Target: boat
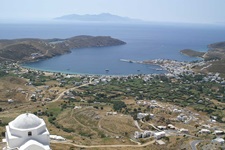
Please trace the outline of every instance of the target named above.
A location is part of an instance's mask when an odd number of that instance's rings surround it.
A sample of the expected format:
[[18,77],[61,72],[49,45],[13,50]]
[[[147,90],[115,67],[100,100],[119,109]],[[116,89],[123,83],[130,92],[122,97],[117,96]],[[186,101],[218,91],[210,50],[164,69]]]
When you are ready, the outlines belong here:
[[162,71],[164,69],[160,68],[158,68],[154,70],[158,71]]

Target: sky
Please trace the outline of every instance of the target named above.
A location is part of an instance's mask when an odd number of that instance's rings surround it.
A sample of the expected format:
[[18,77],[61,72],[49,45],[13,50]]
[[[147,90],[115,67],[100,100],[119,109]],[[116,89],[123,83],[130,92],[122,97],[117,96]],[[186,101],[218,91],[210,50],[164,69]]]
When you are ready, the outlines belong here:
[[149,21],[154,22],[170,22],[193,23],[225,23],[225,0],[0,0],[0,20],[45,20],[70,14],[91,14],[110,13],[116,15]]

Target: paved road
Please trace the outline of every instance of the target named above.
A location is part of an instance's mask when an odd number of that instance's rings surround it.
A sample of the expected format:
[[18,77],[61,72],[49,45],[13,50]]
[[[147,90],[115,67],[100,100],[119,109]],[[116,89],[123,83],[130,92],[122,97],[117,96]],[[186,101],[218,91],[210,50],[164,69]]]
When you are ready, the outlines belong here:
[[203,140],[195,140],[191,142],[190,143],[192,150],[198,150],[196,146]]

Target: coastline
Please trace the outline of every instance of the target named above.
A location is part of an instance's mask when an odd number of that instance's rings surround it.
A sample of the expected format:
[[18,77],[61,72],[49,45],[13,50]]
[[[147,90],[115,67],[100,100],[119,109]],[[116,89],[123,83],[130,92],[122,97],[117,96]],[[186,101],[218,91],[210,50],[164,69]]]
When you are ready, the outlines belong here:
[[153,75],[151,74],[135,74],[121,75],[123,74],[119,75],[115,75],[103,74],[96,74],[80,73],[76,72],[78,73],[73,72],[75,73],[63,71],[50,70],[40,69],[29,67],[23,66],[18,64],[19,67],[25,70],[38,71],[42,72],[46,74],[52,75],[56,73],[59,73],[64,75],[79,76],[94,76],[98,77],[102,76],[113,77],[127,77],[131,76],[144,75]]
[[186,66],[191,64],[187,62],[181,62],[173,60],[163,59],[159,59],[143,61],[139,61],[127,60],[125,62],[123,59],[119,61],[124,61],[124,62],[129,63],[145,64],[150,66],[151,65],[161,67],[159,68],[150,68],[158,71],[167,71],[163,73],[159,73],[143,74],[139,73],[135,74],[129,74],[125,75],[121,74],[122,75],[97,74],[91,74],[85,73],[73,72],[63,71],[51,70],[39,69],[26,66],[20,65],[20,67],[24,69],[36,71],[40,71],[44,73],[52,74],[53,75],[55,73],[60,73],[66,75],[83,76],[99,76],[124,77],[140,75],[147,75],[162,74],[175,73],[171,70],[174,70],[173,67],[177,67],[177,69],[182,68],[180,72],[179,73],[186,71],[188,71],[184,69],[185,67]]
[[[60,39],[54,38],[50,39],[28,38],[10,39],[8,40],[0,39],[0,51],[1,53],[0,58],[13,61],[18,61],[22,63],[28,62],[32,62],[37,61],[42,59],[51,58],[58,55],[62,55],[67,53],[71,53],[71,50],[80,48],[97,47],[114,46],[123,45],[127,43],[123,41],[115,38],[113,38],[110,36],[95,36],[82,35],[78,36],[74,36],[69,38],[61,39],[59,40],[62,40],[62,42],[58,42],[58,40]],[[23,52],[18,50],[23,49]]]

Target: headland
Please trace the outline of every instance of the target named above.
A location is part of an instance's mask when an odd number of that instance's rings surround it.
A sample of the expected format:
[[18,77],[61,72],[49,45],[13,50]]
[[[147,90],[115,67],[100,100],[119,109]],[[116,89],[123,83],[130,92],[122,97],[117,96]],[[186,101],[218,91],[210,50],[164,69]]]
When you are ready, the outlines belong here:
[[57,55],[60,55],[71,52],[72,49],[80,48],[95,47],[113,46],[126,44],[126,43],[120,40],[113,38],[109,36],[94,36],[80,35],[82,36],[77,36],[69,38],[63,39],[56,38],[50,39],[36,39],[32,38],[22,39],[4,40],[0,40],[0,62],[7,61],[20,62],[35,61],[41,59],[50,58]]

